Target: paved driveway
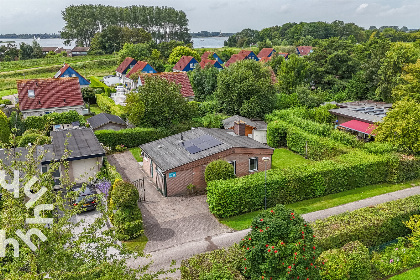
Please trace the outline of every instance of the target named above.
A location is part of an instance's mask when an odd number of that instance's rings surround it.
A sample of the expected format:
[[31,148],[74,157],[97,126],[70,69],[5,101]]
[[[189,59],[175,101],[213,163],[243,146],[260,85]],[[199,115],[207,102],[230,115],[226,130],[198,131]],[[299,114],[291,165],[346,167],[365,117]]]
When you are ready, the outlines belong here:
[[142,211],[145,233],[149,240],[145,249],[145,253],[149,253],[189,242],[203,239],[207,237],[233,231],[229,228],[219,223],[215,217],[209,211],[205,195],[186,197],[163,197],[157,190],[155,186],[145,174],[139,164],[128,150],[127,152],[107,156],[109,162],[117,168],[118,172],[122,175],[123,179],[132,182],[145,176],[146,201],[139,202],[139,206]]

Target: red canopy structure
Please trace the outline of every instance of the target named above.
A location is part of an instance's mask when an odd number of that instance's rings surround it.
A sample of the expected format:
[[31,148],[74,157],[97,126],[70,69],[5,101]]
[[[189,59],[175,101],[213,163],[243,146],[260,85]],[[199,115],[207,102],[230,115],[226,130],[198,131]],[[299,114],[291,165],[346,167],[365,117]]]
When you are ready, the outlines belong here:
[[341,124],[340,126],[345,128],[370,135],[375,135],[371,132],[378,127],[377,126],[373,124],[368,123],[356,120],[352,120]]

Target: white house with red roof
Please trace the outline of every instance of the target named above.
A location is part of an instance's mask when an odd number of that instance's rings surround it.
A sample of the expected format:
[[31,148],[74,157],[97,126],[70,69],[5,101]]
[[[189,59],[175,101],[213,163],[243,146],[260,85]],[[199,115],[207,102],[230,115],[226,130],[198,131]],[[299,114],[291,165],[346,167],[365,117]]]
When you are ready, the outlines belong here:
[[68,78],[31,79],[21,80],[17,80],[18,95],[19,103],[19,108],[24,118],[31,116],[40,116],[51,113],[57,112],[59,113],[73,110],[83,115],[84,104],[78,77],[70,77]]

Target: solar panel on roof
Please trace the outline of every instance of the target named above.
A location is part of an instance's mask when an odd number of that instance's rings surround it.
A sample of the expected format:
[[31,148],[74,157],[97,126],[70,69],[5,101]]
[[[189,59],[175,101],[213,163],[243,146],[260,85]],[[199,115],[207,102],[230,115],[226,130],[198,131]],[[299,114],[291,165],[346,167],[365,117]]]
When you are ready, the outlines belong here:
[[201,150],[197,147],[193,145],[192,146],[186,147],[186,149],[190,154],[194,154],[200,152]]
[[203,135],[196,138],[183,142],[184,147],[190,154],[194,154],[214,147],[219,145],[223,143],[221,142],[215,138],[209,135]]

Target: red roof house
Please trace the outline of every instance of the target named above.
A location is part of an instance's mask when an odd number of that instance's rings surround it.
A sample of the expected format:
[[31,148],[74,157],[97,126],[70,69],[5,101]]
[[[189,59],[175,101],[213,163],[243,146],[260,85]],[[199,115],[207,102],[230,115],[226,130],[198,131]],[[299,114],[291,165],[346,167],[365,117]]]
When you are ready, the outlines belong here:
[[79,84],[83,87],[89,86],[90,82],[86,79],[80,74],[75,70],[67,64],[65,63],[63,67],[55,74],[54,78],[60,78],[73,77],[77,77],[79,80]]
[[157,77],[165,79],[170,82],[174,82],[179,85],[181,85],[181,89],[180,92],[185,99],[186,97],[189,101],[194,99],[194,94],[190,81],[186,72],[159,72],[161,73],[156,73],[144,74],[140,75],[139,79],[139,83],[140,81],[142,86],[145,82],[145,77]]
[[155,73],[157,72],[151,65],[146,62],[142,61],[138,61],[131,70],[127,73],[126,77],[129,78],[130,76],[131,75],[138,72],[149,73]]
[[200,63],[200,67],[203,69],[208,65],[212,65],[214,67],[219,69],[223,69],[223,68],[217,60],[203,59],[202,59]]
[[312,51],[312,46],[299,46],[295,49],[297,49],[297,54],[301,56],[305,56],[310,54],[313,50]]
[[134,58],[128,57],[126,58],[125,58],[123,62],[119,65],[116,71],[117,76],[122,77],[132,68],[134,67],[134,66],[137,62]]
[[263,48],[258,54],[258,58],[260,59],[264,57],[270,57],[272,56],[274,52],[277,52],[272,48]]
[[83,113],[84,105],[78,77],[72,77],[70,78],[33,79],[23,80],[17,80],[18,95],[19,101],[19,106],[24,118],[31,116],[40,116],[55,112],[65,112],[74,110],[81,114]]
[[228,67],[232,64],[238,61],[241,61],[245,59],[245,55],[241,54],[233,54],[229,60],[225,63],[225,66]]
[[177,62],[173,68],[174,73],[175,72],[184,71],[191,71],[195,68],[198,63],[198,62],[194,57],[190,56],[182,56],[180,60]]

